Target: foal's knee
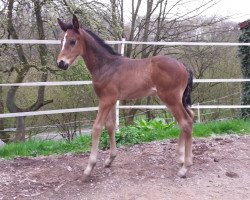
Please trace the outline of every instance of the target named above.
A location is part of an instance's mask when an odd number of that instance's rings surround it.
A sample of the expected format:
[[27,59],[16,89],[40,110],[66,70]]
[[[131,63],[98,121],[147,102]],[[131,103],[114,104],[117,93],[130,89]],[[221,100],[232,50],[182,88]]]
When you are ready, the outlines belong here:
[[105,127],[109,135],[110,135],[114,134],[115,130],[115,125],[113,124],[106,124]]
[[98,125],[94,125],[92,131],[92,137],[94,137],[95,139],[95,137],[99,138],[100,132],[101,134],[102,126]]
[[193,122],[191,118],[187,120],[181,124],[182,133],[183,132],[186,138],[188,138],[192,137],[192,130]]
[[193,123],[194,121],[194,117],[195,115],[191,108],[187,108],[187,110],[185,110],[189,113],[188,114],[192,120]]

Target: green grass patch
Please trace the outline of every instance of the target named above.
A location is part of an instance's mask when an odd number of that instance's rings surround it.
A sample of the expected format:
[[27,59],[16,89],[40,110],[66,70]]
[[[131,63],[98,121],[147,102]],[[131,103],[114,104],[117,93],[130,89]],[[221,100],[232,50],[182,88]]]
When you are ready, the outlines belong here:
[[8,144],[0,148],[0,157],[7,158],[13,158],[19,156],[25,157],[26,156],[31,156],[35,157],[41,155],[62,154],[69,152],[72,152],[77,153],[89,151],[90,147],[90,136],[80,136],[76,138],[71,142],[68,142],[64,140],[52,141],[54,140],[30,140],[25,142],[13,143]]
[[219,121],[211,122],[207,123],[195,124],[193,130],[193,136],[196,137],[208,137],[212,135],[231,134],[250,134],[250,120],[228,120],[226,121]]
[[[51,140],[44,141],[40,140],[32,140],[24,142],[16,143],[11,143],[4,146],[0,149],[0,157],[7,158],[13,158],[19,156],[31,156],[35,157],[41,155],[62,154],[70,152],[75,153],[81,153],[86,152],[90,150],[91,142],[91,137],[87,135],[83,136],[76,137],[73,141],[69,142],[62,140],[55,141]],[[116,135],[117,146],[138,144],[148,142],[173,138],[177,138],[179,134],[179,130],[178,126],[171,125],[167,125],[158,120],[156,123],[152,122],[142,122],[142,126],[138,125],[134,126],[123,127]],[[250,120],[227,120],[229,121],[211,122],[207,123],[195,124],[193,130],[193,137],[208,137],[213,135],[230,134],[250,134]],[[104,130],[100,140],[100,148],[105,149],[109,148],[109,140],[108,135]]]

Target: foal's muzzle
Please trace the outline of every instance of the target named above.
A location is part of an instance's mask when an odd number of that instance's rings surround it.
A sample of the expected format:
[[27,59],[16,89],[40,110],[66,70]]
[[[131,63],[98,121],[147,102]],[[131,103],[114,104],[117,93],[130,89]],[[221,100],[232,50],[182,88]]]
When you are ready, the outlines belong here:
[[69,64],[62,60],[58,63],[58,67],[63,70],[67,70],[69,66]]

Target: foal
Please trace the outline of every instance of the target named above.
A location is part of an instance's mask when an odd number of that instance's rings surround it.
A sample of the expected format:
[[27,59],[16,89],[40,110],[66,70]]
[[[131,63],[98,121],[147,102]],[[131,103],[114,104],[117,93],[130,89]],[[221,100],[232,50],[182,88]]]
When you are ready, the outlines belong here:
[[178,173],[179,177],[185,177],[189,166],[192,165],[192,130],[194,115],[192,110],[190,109],[191,101],[190,95],[192,87],[192,72],[186,68],[183,64],[172,58],[165,56],[159,56],[143,59],[132,59],[124,57],[117,53],[99,37],[89,30],[80,28],[77,17],[73,14],[72,24],[67,24],[58,19],[58,23],[65,34],[62,40],[62,48],[57,60],[58,67],[65,70],[69,67],[78,56],[82,56],[88,69],[92,76],[93,86],[95,91],[99,98],[99,108],[92,132],[92,146],[88,164],[84,172],[85,179],[89,177],[97,161],[98,148],[99,138],[104,124],[110,137],[110,154],[105,162],[105,166],[109,167],[117,154],[115,136],[115,129],[116,125],[115,118],[115,107],[117,100],[141,98],[150,95],[157,94],[160,98],[170,110],[179,124],[181,131],[179,139],[177,152],[179,161],[182,165]]

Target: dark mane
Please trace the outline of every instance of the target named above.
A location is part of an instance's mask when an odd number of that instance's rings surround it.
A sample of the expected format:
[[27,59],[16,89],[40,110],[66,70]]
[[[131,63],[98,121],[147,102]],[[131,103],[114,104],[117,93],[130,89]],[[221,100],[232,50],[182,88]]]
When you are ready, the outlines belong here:
[[114,55],[120,55],[118,56],[122,55],[113,50],[113,48],[106,43],[105,42],[104,40],[100,38],[100,37],[90,30],[88,29],[84,29],[91,37],[95,39],[96,42],[111,54]]

